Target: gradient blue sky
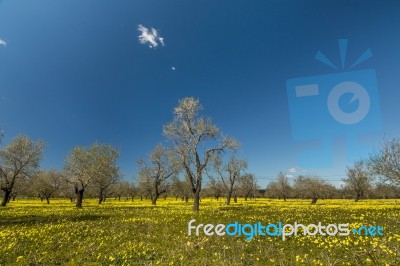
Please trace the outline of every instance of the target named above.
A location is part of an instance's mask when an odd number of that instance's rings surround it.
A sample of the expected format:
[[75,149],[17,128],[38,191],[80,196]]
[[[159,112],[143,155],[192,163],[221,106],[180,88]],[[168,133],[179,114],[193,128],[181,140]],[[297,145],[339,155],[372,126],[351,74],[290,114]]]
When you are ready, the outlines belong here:
[[[289,169],[298,167],[298,155],[309,143],[299,143],[292,140],[286,86],[286,79],[338,72],[314,60],[315,53],[321,49],[335,64],[340,62],[337,39],[349,38],[348,59],[353,62],[367,47],[372,49],[374,56],[354,70],[375,69],[377,74],[383,129],[368,136],[369,147],[380,144],[383,134],[399,138],[400,90],[400,3],[396,1],[199,1],[106,1],[102,0],[82,1],[75,0],[61,1],[22,1],[2,0],[0,4],[0,38],[8,45],[0,45],[0,124],[5,134],[4,145],[21,132],[35,139],[44,139],[47,143],[43,167],[62,168],[65,156],[74,145],[89,145],[94,142],[113,143],[121,152],[120,165],[126,180],[132,180],[136,174],[136,159],[145,155],[157,144],[164,140],[161,127],[172,119],[172,111],[181,97],[192,96],[199,98],[205,109],[204,114],[211,116],[223,132],[238,139],[243,147],[239,154],[249,160],[249,172],[255,173],[262,187],[281,170],[292,175],[303,173],[313,173],[333,182],[342,178],[347,162],[339,155],[330,168],[298,169],[296,173],[290,173]],[[153,49],[138,42],[138,24],[156,28],[166,44]],[[338,147],[344,146],[345,137],[340,137],[333,142]]]

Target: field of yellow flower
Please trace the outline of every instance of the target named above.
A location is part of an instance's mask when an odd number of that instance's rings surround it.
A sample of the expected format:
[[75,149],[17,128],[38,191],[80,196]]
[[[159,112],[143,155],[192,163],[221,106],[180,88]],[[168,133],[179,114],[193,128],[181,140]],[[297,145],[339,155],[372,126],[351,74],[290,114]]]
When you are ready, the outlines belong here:
[[[151,206],[150,200],[118,201],[109,199],[101,205],[96,204],[96,200],[85,200],[83,209],[76,209],[73,204],[66,200],[55,200],[49,205],[35,199],[27,200],[18,199],[0,210],[0,265],[400,265],[400,200],[367,200],[355,203],[349,200],[321,200],[315,205],[310,205],[308,200],[289,200],[285,202],[278,200],[261,199],[245,201],[239,199],[238,203],[226,207],[222,201],[203,199],[201,203],[201,211],[196,214],[191,211],[191,204],[173,199],[159,200],[156,206]],[[369,225],[381,225],[384,229],[384,236],[357,236],[352,234],[348,236],[292,236],[283,241],[280,237],[257,236],[248,242],[244,236],[188,236],[188,222],[195,218],[197,223],[227,224],[236,221],[240,223],[275,223],[279,221],[286,223],[348,223],[352,226]]]

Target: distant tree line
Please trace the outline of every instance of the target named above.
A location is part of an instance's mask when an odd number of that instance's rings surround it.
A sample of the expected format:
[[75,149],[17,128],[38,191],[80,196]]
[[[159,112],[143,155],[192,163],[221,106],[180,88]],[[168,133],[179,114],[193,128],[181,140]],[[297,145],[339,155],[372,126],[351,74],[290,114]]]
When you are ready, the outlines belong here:
[[[238,141],[221,133],[218,127],[212,123],[211,119],[201,115],[202,107],[197,99],[191,97],[180,100],[178,106],[174,108],[172,121],[163,127],[165,142],[159,144],[144,158],[137,160],[138,178],[136,183],[124,181],[118,165],[119,151],[111,145],[96,143],[88,147],[75,146],[66,156],[64,166],[61,170],[40,168],[45,143],[39,140],[35,141],[24,135],[17,136],[7,145],[0,147],[0,192],[2,197],[1,206],[6,206],[8,202],[18,196],[35,197],[50,204],[50,198],[68,198],[80,209],[84,198],[97,198],[100,205],[109,198],[117,200],[149,199],[155,206],[160,197],[174,197],[187,202],[192,199],[194,212],[199,210],[201,197],[211,197],[221,201],[222,197],[226,205],[237,201],[238,197],[246,199],[261,197],[279,198],[285,201],[291,198],[311,199],[311,203],[315,204],[318,199],[335,198],[353,198],[357,201],[363,198],[400,198],[400,139],[385,140],[381,148],[372,154],[365,160],[357,162],[347,169],[343,187],[338,188],[316,176],[302,175],[292,179],[280,171],[275,180],[269,183],[266,188],[262,188],[257,184],[255,175],[247,172],[247,159],[239,158],[236,151],[240,148]],[[3,136],[1,132],[0,142]]]
[[391,139],[385,140],[383,145],[378,151],[371,154],[368,159],[355,162],[353,166],[347,168],[346,173],[346,177],[341,180],[345,183],[339,189],[316,176],[307,175],[305,176],[301,175],[294,179],[293,182],[289,182],[289,178],[280,172],[276,180],[268,184],[265,195],[274,198],[281,198],[286,201],[287,198],[312,198],[311,204],[315,204],[319,198],[353,198],[356,202],[363,198],[381,198],[385,199],[392,198],[400,198],[400,139]]

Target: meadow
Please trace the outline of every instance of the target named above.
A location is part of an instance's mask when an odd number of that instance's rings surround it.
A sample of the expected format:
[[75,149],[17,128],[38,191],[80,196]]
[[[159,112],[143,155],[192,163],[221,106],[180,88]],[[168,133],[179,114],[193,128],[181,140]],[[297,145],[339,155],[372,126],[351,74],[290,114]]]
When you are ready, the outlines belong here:
[[[18,199],[0,210],[0,265],[400,265],[400,200],[365,200],[358,202],[347,200],[320,200],[314,205],[310,205],[309,200],[287,200],[259,199],[245,201],[241,199],[229,206],[224,205],[224,200],[202,199],[200,213],[192,213],[192,202],[186,203],[180,200],[170,198],[158,200],[157,206],[152,206],[150,200],[120,201],[109,199],[99,206],[96,200],[85,199],[83,209],[77,209],[69,200],[57,199],[48,204],[35,199]],[[347,236],[290,236],[284,242],[280,237],[257,236],[248,242],[244,236],[188,236],[188,222],[195,218],[197,223],[227,224],[237,221],[241,223],[275,223],[279,221],[286,223],[300,222],[304,224],[315,223],[349,223],[351,228],[363,225],[381,225],[384,229],[384,236],[359,236],[351,234]]]

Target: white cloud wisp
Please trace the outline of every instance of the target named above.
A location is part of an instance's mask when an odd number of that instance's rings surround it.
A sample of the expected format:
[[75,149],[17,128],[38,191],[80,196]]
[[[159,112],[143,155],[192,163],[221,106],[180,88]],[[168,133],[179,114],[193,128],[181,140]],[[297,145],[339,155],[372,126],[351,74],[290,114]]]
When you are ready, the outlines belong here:
[[151,29],[147,28],[140,24],[139,24],[137,29],[140,33],[140,35],[138,37],[140,43],[143,44],[148,44],[150,48],[156,48],[159,44],[163,46],[165,45],[164,40],[164,38],[160,36],[156,29],[152,28]]

